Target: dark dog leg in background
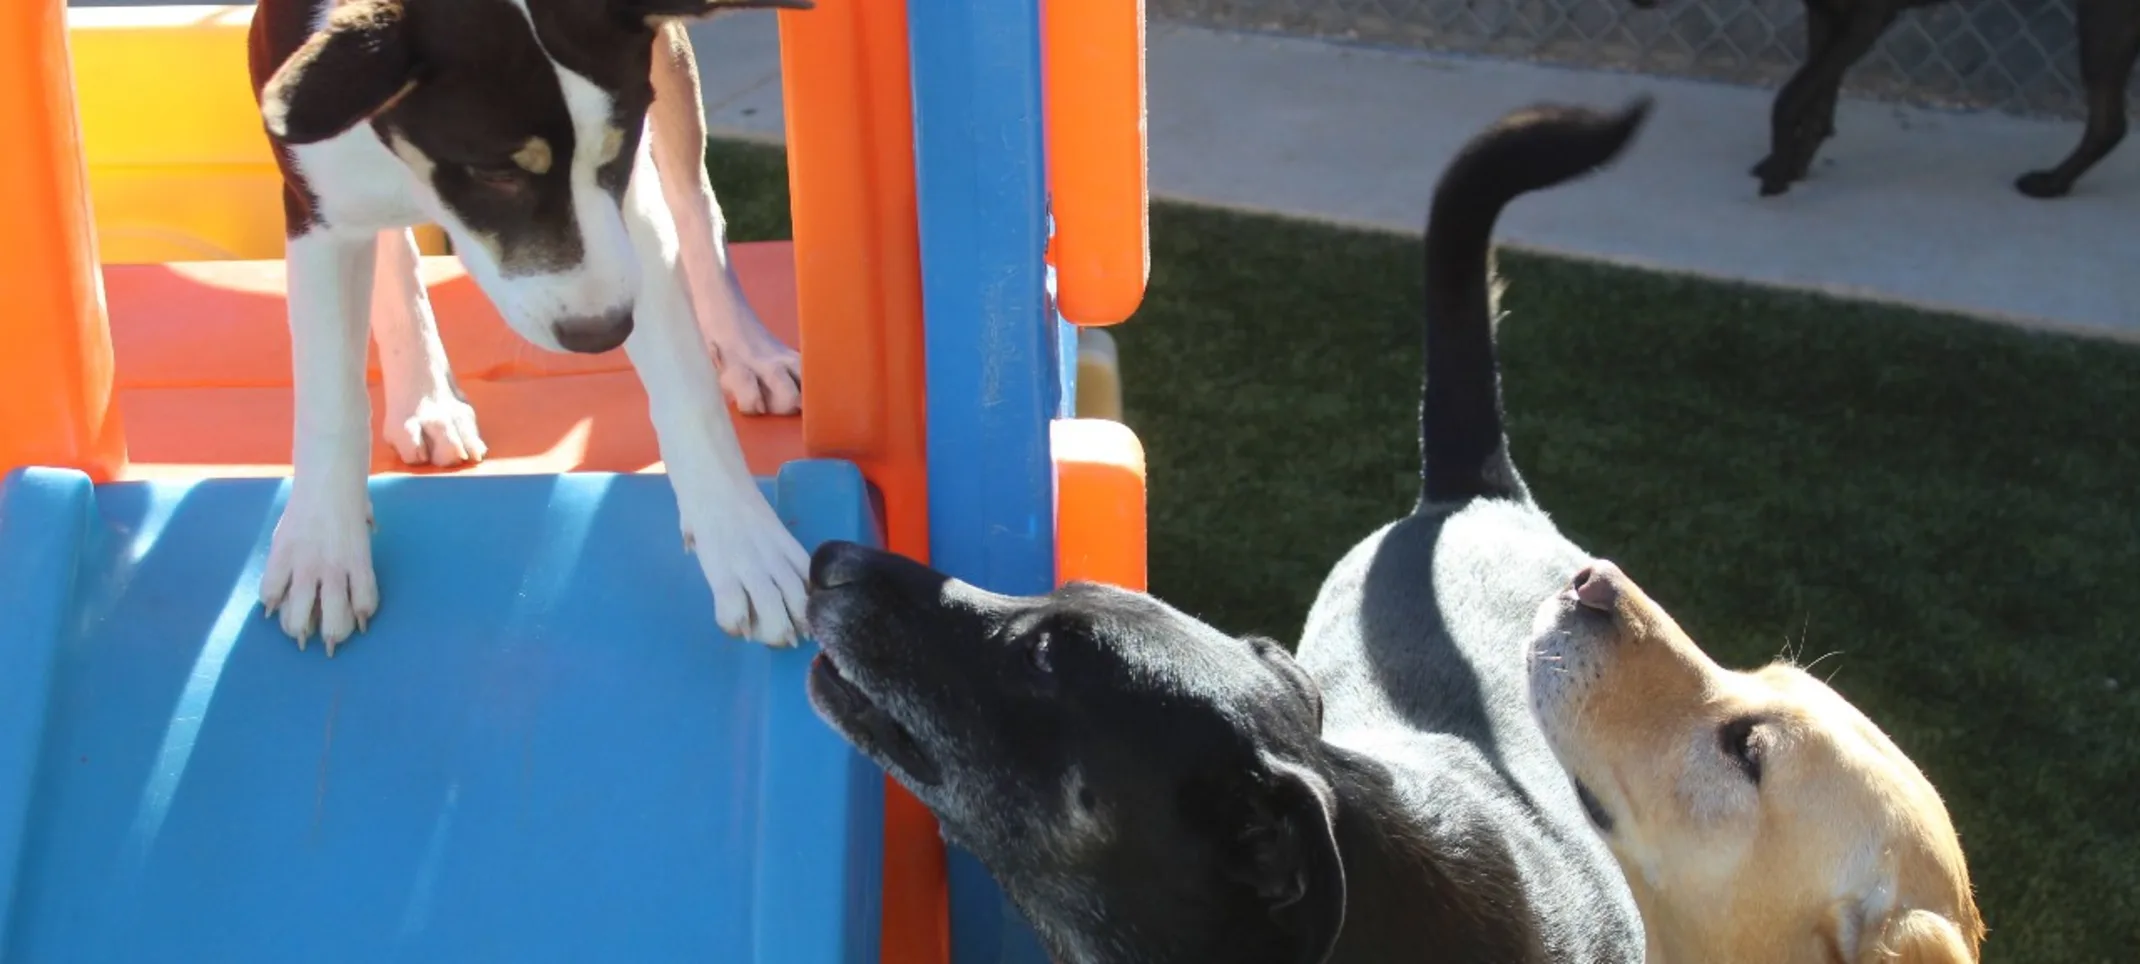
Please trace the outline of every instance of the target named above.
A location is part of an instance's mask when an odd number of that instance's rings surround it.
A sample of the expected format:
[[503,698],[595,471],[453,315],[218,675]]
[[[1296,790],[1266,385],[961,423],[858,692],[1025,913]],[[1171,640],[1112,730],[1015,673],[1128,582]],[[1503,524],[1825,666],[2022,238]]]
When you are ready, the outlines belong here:
[[[1833,45],[1840,14],[1817,1],[1806,3],[1804,20],[1806,36],[1805,50],[1801,68],[1792,80],[1805,73],[1812,64],[1824,59]],[[1822,120],[1821,138],[1824,140],[1834,134],[1834,114],[1837,98],[1829,97],[1822,99],[1817,109]],[[1772,165],[1773,154],[1759,161],[1750,171],[1752,177],[1765,178]],[[1789,83],[1778,92],[1776,104],[1780,106],[1791,87]]]
[[1809,38],[1809,59],[1779,92],[1772,109],[1771,154],[1754,167],[1753,174],[1761,180],[1760,195],[1773,196],[1786,192],[1791,183],[1803,179],[1826,133],[1832,130],[1832,117],[1843,76],[1895,21],[1902,4],[1893,0],[1863,0],[1844,15],[1839,30],[1832,19],[1826,28],[1831,40],[1819,51],[1813,50],[1812,6],[1808,8]]
[[2075,150],[2053,170],[2028,172],[2017,180],[2016,189],[2033,198],[2053,198],[2066,195],[2080,176],[2111,152],[2127,133],[2125,88],[2140,52],[2140,0],[2080,0],[2077,27],[2081,75],[2089,105],[2085,132]]
[[[1823,8],[1808,7],[1807,12],[1807,47],[1809,60],[1824,54],[1834,46],[1840,19],[1833,11]],[[1835,134],[1835,114],[1839,98],[1836,92],[1831,91],[1821,98],[1815,109],[1819,125],[1819,138],[1824,141]]]

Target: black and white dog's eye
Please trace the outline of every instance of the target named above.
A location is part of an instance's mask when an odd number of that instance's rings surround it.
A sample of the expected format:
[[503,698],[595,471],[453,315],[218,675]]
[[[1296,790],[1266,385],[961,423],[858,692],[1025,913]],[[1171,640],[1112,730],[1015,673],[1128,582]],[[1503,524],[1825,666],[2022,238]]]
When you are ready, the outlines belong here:
[[502,166],[488,166],[468,165],[467,170],[473,179],[488,186],[504,188],[518,186],[524,173],[519,167],[510,165]]
[[1050,648],[1051,640],[1048,633],[1035,633],[1027,643],[1027,657],[1030,664],[1038,673],[1051,674],[1053,670]]

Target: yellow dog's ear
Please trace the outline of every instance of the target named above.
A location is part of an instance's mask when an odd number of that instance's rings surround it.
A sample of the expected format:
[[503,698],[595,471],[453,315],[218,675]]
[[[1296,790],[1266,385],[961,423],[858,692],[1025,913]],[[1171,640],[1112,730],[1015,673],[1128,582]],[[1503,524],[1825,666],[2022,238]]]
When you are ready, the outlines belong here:
[[1942,915],[1923,909],[1899,910],[1872,926],[1852,926],[1845,916],[1861,908],[1845,904],[1839,906],[1832,916],[1830,938],[1836,943],[1839,959],[1859,964],[1977,964],[1976,940],[1965,933],[1962,926]]

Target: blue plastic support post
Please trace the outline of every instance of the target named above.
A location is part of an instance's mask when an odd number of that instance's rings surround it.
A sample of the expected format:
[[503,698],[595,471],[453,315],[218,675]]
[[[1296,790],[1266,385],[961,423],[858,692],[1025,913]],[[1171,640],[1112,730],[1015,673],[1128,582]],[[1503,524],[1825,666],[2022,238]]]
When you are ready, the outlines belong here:
[[[1060,405],[1058,330],[1045,288],[1046,211],[1039,10],[1035,0],[910,0],[908,7],[915,136],[917,205],[925,333],[931,561],[945,572],[997,592],[1046,593],[1054,584],[1053,481],[1048,424]],[[954,849],[947,857],[953,964],[1046,961],[1031,933],[971,855]]]

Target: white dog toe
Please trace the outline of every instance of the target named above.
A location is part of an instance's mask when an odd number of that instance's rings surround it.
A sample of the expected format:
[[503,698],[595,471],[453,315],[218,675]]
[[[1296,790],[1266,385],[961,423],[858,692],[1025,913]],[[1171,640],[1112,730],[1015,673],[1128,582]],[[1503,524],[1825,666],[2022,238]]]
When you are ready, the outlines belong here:
[[337,647],[363,628],[378,609],[379,596],[370,553],[368,511],[314,508],[292,503],[277,525],[260,586],[260,598],[267,612],[278,615],[280,626],[303,650],[312,634],[320,635],[331,658]]
[[806,598],[807,554],[762,502],[754,511],[738,512],[740,505],[715,514],[720,525],[699,525],[686,535],[687,544],[692,544],[714,598],[716,620],[726,634],[772,646],[793,646],[798,640]]
[[473,407],[444,389],[424,396],[407,405],[390,405],[382,432],[404,463],[410,465],[430,465],[443,468],[481,461],[488,451],[480,436]]
[[746,329],[716,340],[712,347],[724,393],[741,413],[752,415],[793,415],[801,410],[802,363],[798,353],[780,342],[752,320]]

